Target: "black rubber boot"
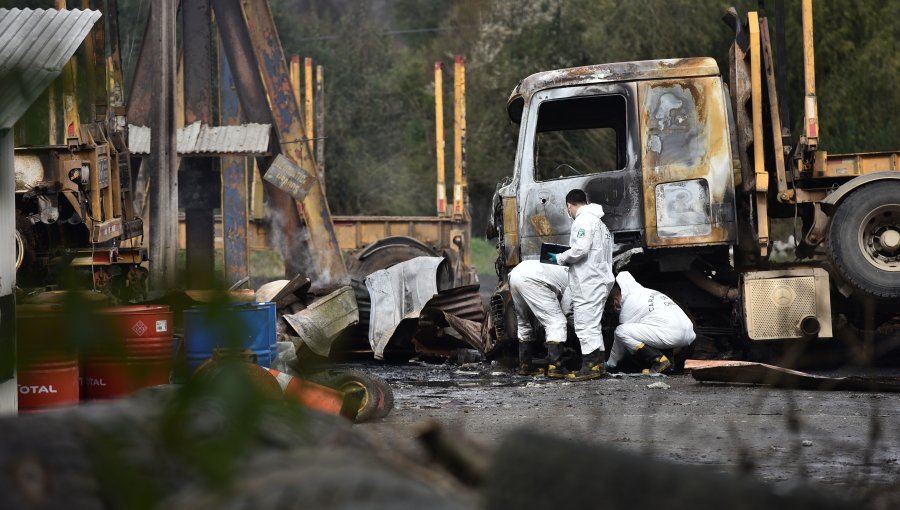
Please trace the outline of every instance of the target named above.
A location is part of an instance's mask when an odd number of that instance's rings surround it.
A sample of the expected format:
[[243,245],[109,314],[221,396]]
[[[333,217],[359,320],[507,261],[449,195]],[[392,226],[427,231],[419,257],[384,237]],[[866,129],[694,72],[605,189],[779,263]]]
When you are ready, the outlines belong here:
[[580,381],[600,378],[605,375],[605,370],[603,364],[604,351],[597,349],[592,352],[582,356],[582,367],[570,378],[575,381]]
[[516,374],[526,376],[543,375],[544,371],[543,369],[538,367],[533,364],[533,342],[527,342],[519,341],[519,368]]
[[563,343],[547,342],[546,344],[548,352],[548,363],[546,375],[551,378],[565,379],[569,377],[570,375],[569,371],[562,365],[562,359]]
[[643,343],[636,348],[634,355],[645,365],[650,367],[643,370],[642,373],[649,374],[661,374],[666,372],[671,366],[670,360],[659,350]]

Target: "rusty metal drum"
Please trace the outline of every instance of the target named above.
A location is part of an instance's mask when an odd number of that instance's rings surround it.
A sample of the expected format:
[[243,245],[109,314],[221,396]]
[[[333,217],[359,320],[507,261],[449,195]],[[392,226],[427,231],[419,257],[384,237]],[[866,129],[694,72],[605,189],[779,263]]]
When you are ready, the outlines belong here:
[[169,383],[172,363],[173,315],[167,305],[130,305],[102,309],[99,314],[101,318],[96,341],[85,347],[83,357],[82,390],[84,399],[105,399],[123,396],[142,388]]
[[42,304],[16,306],[17,350],[17,374],[18,406],[21,413],[30,413],[77,405],[79,401],[79,366],[77,349],[69,334],[61,305]]

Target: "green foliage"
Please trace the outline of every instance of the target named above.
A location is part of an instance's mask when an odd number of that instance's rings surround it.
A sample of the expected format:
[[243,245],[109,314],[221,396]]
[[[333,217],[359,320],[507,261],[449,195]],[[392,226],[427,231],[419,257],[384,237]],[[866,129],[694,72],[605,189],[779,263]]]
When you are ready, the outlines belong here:
[[484,239],[479,237],[474,237],[471,242],[471,259],[472,265],[479,274],[493,273],[495,262],[497,258],[497,249],[494,241]]
[[[389,3],[276,0],[273,5],[285,50],[311,56],[326,67],[328,141],[326,147],[329,201],[334,212],[349,214],[431,214],[434,207],[435,160],[432,62],[445,61],[445,109],[448,171],[452,169],[452,53],[467,56],[467,170],[476,233],[485,222],[490,198],[498,181],[512,173],[518,128],[506,118],[505,105],[510,91],[520,79],[538,71],[597,63],[695,56],[712,56],[727,75],[727,54],[733,35],[720,19],[729,4],[720,0],[634,0],[626,3],[610,0],[463,0],[455,2],[404,0]],[[900,79],[899,3],[836,0],[815,3],[816,57],[822,148],[832,152],[896,149],[897,137],[891,123],[899,114],[900,96],[892,85]],[[802,56],[800,52],[800,8],[798,2],[786,2],[792,124],[796,128],[802,105]],[[748,0],[733,2],[741,14],[757,8],[757,2]]]

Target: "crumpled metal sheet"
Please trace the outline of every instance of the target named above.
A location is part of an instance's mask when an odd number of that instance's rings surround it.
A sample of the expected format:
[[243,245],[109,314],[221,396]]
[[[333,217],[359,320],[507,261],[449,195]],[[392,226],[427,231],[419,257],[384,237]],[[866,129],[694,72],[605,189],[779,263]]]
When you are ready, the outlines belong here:
[[479,285],[471,285],[442,291],[429,300],[421,313],[414,337],[414,344],[417,352],[431,356],[452,357],[453,351],[466,347],[474,348],[483,354],[489,354],[494,347],[489,330],[484,328],[485,312]]
[[[177,150],[179,156],[209,156],[229,154],[234,154],[252,156],[259,156],[268,154],[271,125],[250,123],[237,126],[209,126],[198,121],[177,130]],[[151,127],[129,125],[129,150],[132,155],[146,155],[150,154],[151,132]]]
[[354,290],[349,286],[343,286],[337,290],[312,302],[307,308],[291,315],[283,315],[284,319],[308,348],[317,355],[325,357],[329,355],[332,344],[337,337],[348,328],[356,324],[360,320]]
[[268,282],[259,287],[256,291],[255,296],[256,301],[267,302],[272,302],[274,297],[289,283],[289,280],[273,280],[275,281]]
[[438,269],[446,260],[442,257],[418,257],[370,274],[365,280],[371,299],[371,307],[368,339],[376,359],[383,359],[384,350],[401,321],[410,318],[417,318],[430,299],[438,293],[437,280]]

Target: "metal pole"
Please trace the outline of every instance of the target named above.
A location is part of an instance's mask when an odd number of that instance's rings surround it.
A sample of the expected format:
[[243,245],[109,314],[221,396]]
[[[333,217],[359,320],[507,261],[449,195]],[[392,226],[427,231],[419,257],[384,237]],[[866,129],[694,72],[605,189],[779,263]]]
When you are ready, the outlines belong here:
[[290,78],[293,94],[296,102],[299,106],[301,103],[301,98],[300,89],[301,85],[300,70],[300,56],[295,54],[291,56],[290,71]]
[[158,22],[148,29],[159,51],[153,58],[155,70],[152,74],[153,89],[150,120],[152,132],[149,160],[151,172],[150,201],[150,238],[151,284],[155,290],[164,290],[174,288],[176,283],[176,265],[178,245],[178,187],[175,115],[175,46],[176,0],[158,0],[152,4],[151,9],[158,11]]
[[444,151],[445,147],[444,132],[443,105],[442,63],[436,62],[434,66],[435,111],[436,148],[437,180],[437,215],[442,217],[447,215],[447,204],[445,180],[445,155]]
[[[219,205],[218,194],[219,185],[214,158],[184,158],[184,173],[180,191],[184,200],[185,218],[186,280],[188,288],[209,288],[213,283],[215,258],[213,209]],[[211,27],[212,20],[210,0],[182,0],[183,7],[182,11],[184,47],[184,113],[186,126],[198,121],[210,126],[213,122],[213,106],[214,96],[212,80],[213,53]]]
[[155,35],[155,29],[159,24],[159,9],[154,9],[154,3],[150,3],[148,19],[141,42],[140,48],[131,83],[131,88],[127,97],[127,108],[126,115],[129,123],[144,126],[150,126],[153,106],[155,98],[155,92],[153,87],[158,77],[155,72],[157,67],[156,61],[160,51],[159,40]]
[[316,65],[316,72],[315,109],[315,134],[317,138],[315,142],[316,152],[316,164],[320,183],[324,192],[326,192],[325,169],[325,106],[324,83],[324,67],[321,65]]
[[48,89],[48,106],[49,110],[48,141],[49,145],[58,145],[58,110],[57,85],[55,81]]
[[464,197],[466,185],[465,180],[465,154],[464,154],[466,131],[465,90],[465,64],[463,56],[456,55],[454,65],[454,186],[454,194],[453,217],[458,220],[465,216],[465,201]]
[[109,24],[109,33],[108,41],[110,50],[107,57],[108,85],[110,120],[114,130],[122,131],[126,129],[124,86],[124,78],[122,69],[121,50],[118,17],[118,0],[107,0],[106,16]]
[[[222,200],[225,282],[231,284],[250,274],[248,240],[248,159],[240,157],[229,156],[221,158],[222,172]],[[220,45],[219,58],[219,99],[220,125],[236,125],[241,123],[241,114],[239,101],[233,76],[224,52]]]
[[0,243],[8,248],[0,250],[0,415],[15,414],[17,409],[16,351],[15,320],[15,297],[14,290],[16,282],[15,251],[15,207],[14,137],[12,129],[1,129],[0,134]]
[[818,135],[819,129],[817,111],[817,102],[815,78],[815,69],[813,25],[812,0],[802,0],[802,25],[803,33],[805,90],[804,127],[804,134],[809,150],[816,150],[818,143]]
[[[304,60],[304,73],[305,85],[304,104],[305,130],[307,142],[306,144],[310,153],[310,159],[313,159],[314,151],[314,123],[315,119],[313,97],[313,69],[312,58],[306,57]],[[323,192],[324,194],[324,183],[322,183]]]

